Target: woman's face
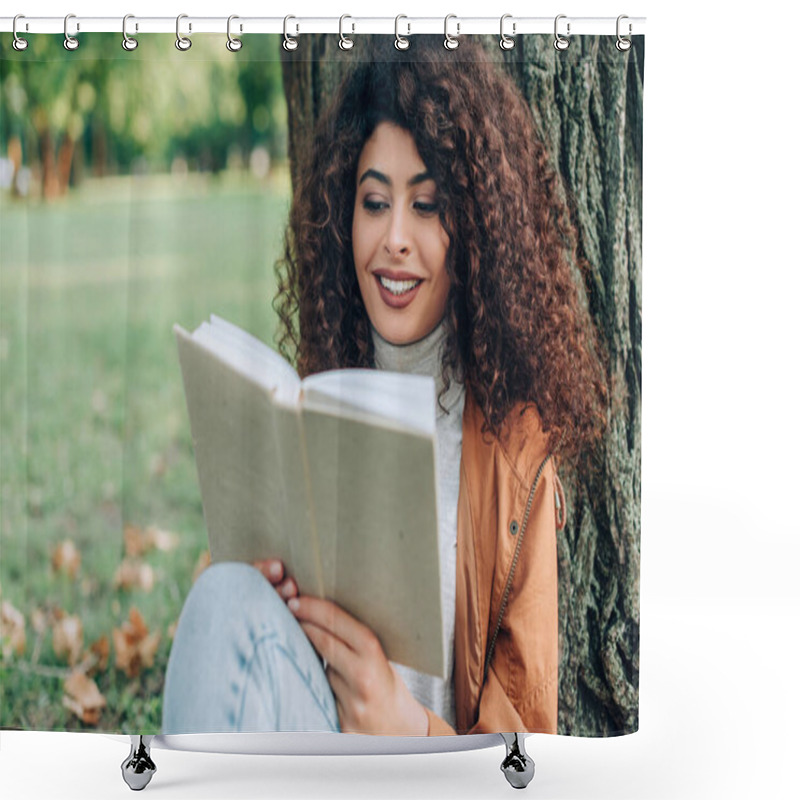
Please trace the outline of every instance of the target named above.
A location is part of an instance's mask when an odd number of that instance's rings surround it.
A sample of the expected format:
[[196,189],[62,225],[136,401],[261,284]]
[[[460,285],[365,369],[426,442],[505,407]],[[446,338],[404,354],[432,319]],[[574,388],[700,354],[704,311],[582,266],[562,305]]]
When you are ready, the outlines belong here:
[[354,262],[361,294],[371,322],[383,338],[394,344],[408,344],[425,337],[443,319],[450,283],[445,264],[449,238],[440,223],[436,184],[427,173],[410,133],[388,122],[379,124],[362,149],[356,172],[356,192],[352,232]]

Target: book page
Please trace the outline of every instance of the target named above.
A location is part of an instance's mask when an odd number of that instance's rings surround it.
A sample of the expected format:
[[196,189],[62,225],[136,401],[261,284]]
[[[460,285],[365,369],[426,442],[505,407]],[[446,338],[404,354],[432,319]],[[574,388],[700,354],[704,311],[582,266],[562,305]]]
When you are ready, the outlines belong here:
[[309,454],[310,479],[326,595],[377,633],[388,659],[443,678],[444,662],[433,436],[423,436],[304,408],[302,416]]
[[195,340],[214,352],[242,374],[259,383],[273,393],[274,399],[284,405],[293,407],[297,405],[300,389],[300,380],[296,372],[282,356],[255,337],[216,315],[211,315],[211,322],[203,322],[191,335]]
[[280,557],[305,591],[321,591],[321,581],[315,549],[306,472],[301,455],[301,424],[297,409],[288,409],[274,402],[262,376],[246,377],[240,368],[241,360],[233,365],[218,354],[220,348],[211,348],[203,337],[198,341],[179,326],[175,326],[210,549],[213,561],[243,561],[248,563],[269,557]]
[[435,385],[432,377],[368,369],[346,369],[329,371],[309,376],[302,381],[301,403],[304,408],[356,418],[366,415],[375,422],[379,420],[401,429],[427,435],[433,435],[435,431]]

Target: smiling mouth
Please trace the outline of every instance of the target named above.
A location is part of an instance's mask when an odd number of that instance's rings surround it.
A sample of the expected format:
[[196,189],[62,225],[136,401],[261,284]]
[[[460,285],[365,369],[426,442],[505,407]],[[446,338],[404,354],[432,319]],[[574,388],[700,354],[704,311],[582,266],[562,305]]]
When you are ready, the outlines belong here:
[[422,282],[421,279],[417,280],[393,280],[381,275],[378,278],[381,285],[395,296],[401,296],[411,291]]

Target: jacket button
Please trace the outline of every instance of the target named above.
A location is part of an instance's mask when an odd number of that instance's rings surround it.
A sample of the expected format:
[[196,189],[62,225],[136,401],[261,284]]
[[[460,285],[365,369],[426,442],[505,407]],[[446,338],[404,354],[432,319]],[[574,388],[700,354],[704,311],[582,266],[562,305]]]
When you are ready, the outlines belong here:
[[513,520],[510,525],[509,529],[512,536],[514,536],[518,533],[519,527],[519,526],[516,520]]

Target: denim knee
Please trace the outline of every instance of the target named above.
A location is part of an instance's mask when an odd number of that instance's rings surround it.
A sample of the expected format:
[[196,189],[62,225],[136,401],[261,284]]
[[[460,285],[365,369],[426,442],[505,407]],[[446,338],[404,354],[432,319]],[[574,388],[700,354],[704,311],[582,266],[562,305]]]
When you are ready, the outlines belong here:
[[163,724],[164,732],[216,732],[230,730],[278,730],[280,725],[291,725],[293,729],[338,729],[335,701],[318,657],[284,601],[260,571],[246,563],[223,562],[210,567],[199,576],[184,604],[169,661],[165,683]]

